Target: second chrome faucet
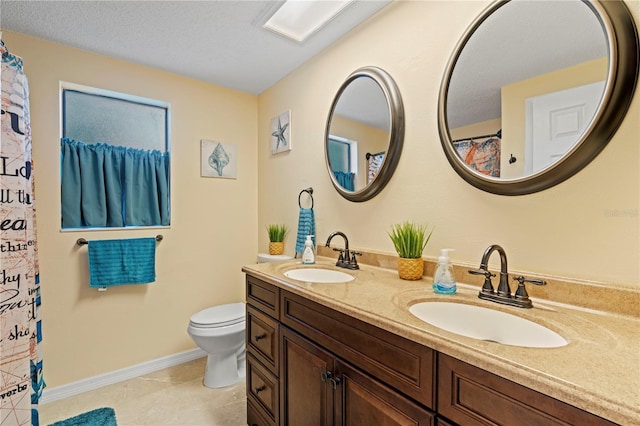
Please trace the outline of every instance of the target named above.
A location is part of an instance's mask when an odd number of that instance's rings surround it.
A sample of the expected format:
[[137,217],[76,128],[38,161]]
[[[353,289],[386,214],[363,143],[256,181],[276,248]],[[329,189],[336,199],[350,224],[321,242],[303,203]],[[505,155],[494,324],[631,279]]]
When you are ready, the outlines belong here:
[[344,239],[345,247],[344,249],[333,248],[334,251],[339,251],[339,256],[335,266],[355,270],[360,268],[357,262],[356,256],[362,255],[362,252],[350,251],[349,248],[349,242],[347,236],[343,232],[337,231],[332,233],[331,233],[327,239],[325,246],[330,248],[330,243],[332,239],[336,236],[340,236]]
[[[500,245],[495,244],[488,247],[485,251],[482,257],[480,266],[478,270],[468,270],[469,273],[475,275],[485,275],[484,283],[478,295],[479,298],[503,304],[525,308],[531,308],[533,305],[526,290],[525,283],[530,283],[538,285],[546,285],[546,281],[542,280],[533,280],[520,276],[514,278],[518,283],[518,288],[512,296],[509,284],[509,277],[506,252]],[[499,252],[501,266],[499,284],[497,290],[494,289],[491,278],[497,276],[488,270],[488,264],[490,256],[495,251]]]

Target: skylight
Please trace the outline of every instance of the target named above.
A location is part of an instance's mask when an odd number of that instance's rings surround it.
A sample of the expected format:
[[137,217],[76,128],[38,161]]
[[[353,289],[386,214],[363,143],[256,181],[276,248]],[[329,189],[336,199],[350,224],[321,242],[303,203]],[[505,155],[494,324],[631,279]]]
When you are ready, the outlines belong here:
[[263,27],[299,42],[303,41],[327,23],[355,0],[287,0],[282,5],[263,26]]

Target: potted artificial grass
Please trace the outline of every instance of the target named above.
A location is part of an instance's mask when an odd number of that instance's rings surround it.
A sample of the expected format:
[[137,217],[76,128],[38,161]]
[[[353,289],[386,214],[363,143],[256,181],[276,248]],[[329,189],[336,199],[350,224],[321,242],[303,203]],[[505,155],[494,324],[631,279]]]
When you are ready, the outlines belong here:
[[416,224],[408,221],[403,223],[393,225],[388,234],[392,241],[399,257],[398,262],[398,274],[401,279],[412,280],[418,280],[422,278],[424,271],[424,263],[422,256],[424,250],[434,229],[427,231],[427,225]]

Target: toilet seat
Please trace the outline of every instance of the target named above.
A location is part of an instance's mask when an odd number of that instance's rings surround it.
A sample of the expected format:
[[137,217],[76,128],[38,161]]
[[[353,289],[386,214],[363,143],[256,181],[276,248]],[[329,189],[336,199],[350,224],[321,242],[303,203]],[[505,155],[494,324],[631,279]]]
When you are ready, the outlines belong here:
[[190,319],[190,326],[198,328],[219,328],[234,325],[245,322],[245,303],[241,302],[216,306],[202,310],[192,315]]

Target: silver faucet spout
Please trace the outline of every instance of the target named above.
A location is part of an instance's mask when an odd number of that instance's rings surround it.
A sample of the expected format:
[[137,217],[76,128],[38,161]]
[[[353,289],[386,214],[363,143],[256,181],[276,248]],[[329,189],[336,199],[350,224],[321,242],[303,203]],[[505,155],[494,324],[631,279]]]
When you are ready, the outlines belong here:
[[508,273],[507,258],[505,250],[499,245],[493,244],[486,249],[482,257],[481,262],[480,269],[488,270],[488,262],[491,255],[494,251],[498,251],[500,258],[501,268],[499,285],[496,293],[500,296],[504,296],[509,297],[511,294],[509,285],[508,280]]

